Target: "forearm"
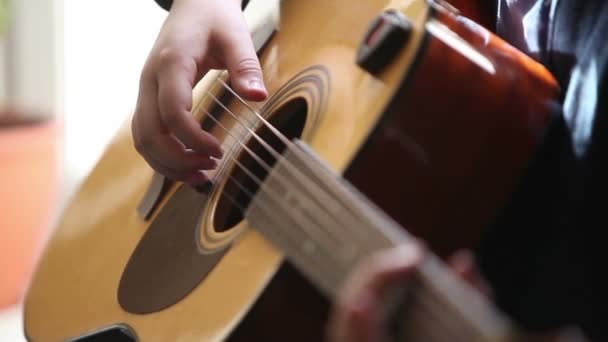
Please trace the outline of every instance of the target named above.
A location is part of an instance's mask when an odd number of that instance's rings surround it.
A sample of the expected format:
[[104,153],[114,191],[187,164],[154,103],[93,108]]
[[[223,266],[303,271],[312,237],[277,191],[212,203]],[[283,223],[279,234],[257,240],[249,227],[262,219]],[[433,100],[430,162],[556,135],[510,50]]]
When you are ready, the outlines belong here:
[[[155,0],[158,5],[159,5],[166,10],[170,10],[173,0]],[[248,0],[242,0],[242,8],[244,9],[247,4],[250,1]]]

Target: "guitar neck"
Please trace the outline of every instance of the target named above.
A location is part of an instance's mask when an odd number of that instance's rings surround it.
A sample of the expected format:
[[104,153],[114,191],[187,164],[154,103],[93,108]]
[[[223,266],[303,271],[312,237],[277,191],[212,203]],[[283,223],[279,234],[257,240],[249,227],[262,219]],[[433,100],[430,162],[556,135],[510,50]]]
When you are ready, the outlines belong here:
[[[287,146],[286,151],[268,175],[250,204],[245,215],[249,223],[285,252],[287,259],[315,284],[321,291],[331,298],[335,297],[347,275],[359,261],[376,251],[406,242],[412,238],[405,230],[328,167],[303,143],[297,140]],[[509,341],[512,331],[509,323],[476,291],[455,277],[439,259],[432,255],[427,257],[419,267],[417,282],[408,297],[408,305],[402,317],[397,317],[403,332],[401,340],[450,341]]]

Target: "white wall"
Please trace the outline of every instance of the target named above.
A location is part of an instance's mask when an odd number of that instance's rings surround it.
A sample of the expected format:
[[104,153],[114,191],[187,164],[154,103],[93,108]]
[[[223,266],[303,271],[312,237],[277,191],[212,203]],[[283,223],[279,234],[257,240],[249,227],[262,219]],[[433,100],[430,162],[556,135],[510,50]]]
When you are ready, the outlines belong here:
[[74,188],[91,169],[106,145],[117,129],[134,108],[137,95],[139,76],[143,64],[166,15],[152,0],[64,0],[65,33],[64,38],[65,74],[65,149],[66,189],[69,194]]
[[0,103],[9,103],[30,109],[27,113],[54,115],[64,123],[63,165],[65,190],[61,199],[62,203],[73,192],[74,188],[90,170],[117,128],[133,110],[137,94],[139,72],[167,13],[150,0],[11,0],[9,4],[10,27],[8,37],[0,40]]
[[62,110],[63,94],[62,80],[63,76],[62,49],[62,22],[61,18],[62,6],[62,0],[12,0],[7,3],[8,15],[8,30],[3,42],[2,73],[3,84],[1,93],[3,102],[7,102],[25,109],[25,113],[43,113],[47,116]]

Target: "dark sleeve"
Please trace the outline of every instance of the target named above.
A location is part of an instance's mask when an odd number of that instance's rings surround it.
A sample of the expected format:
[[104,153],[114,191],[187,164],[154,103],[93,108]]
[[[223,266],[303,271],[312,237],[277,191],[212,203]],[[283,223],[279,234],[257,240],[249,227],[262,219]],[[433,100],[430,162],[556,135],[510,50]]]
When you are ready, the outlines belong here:
[[[168,11],[169,11],[173,2],[173,0],[155,0],[157,3],[159,5],[164,9]],[[243,0],[242,3],[242,8],[244,9],[249,1],[250,0]]]

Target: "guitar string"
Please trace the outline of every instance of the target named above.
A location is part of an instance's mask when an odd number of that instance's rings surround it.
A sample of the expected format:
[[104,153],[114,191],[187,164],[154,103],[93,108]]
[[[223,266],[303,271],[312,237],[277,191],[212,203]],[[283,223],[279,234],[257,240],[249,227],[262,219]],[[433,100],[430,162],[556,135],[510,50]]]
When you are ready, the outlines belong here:
[[[237,121],[239,120],[237,116],[233,113],[228,110],[222,103],[218,101],[216,97],[212,95],[217,103],[222,106],[224,110],[228,111]],[[222,82],[224,86],[225,87],[226,87],[233,93],[234,93],[221,79],[220,82]],[[305,228],[307,226],[302,226],[301,224],[299,225],[303,227],[301,228]],[[239,121],[240,124],[243,125],[243,123]],[[329,253],[329,256],[333,255],[331,254],[333,253]],[[295,222],[293,222],[297,224],[299,223]],[[252,109],[251,109],[252,111],[254,110]],[[254,133],[252,132],[251,132],[252,134]],[[280,159],[283,160],[285,159]],[[351,235],[346,235],[349,236]],[[433,308],[428,308],[431,309]]]
[[[296,234],[287,234],[282,228],[274,231],[267,238],[272,241],[279,239],[283,245],[287,244],[291,250],[298,254],[309,265],[314,265],[314,267],[309,266],[305,268],[319,279],[324,277],[324,280],[329,281],[333,284],[337,284],[340,282],[339,273],[332,269],[328,261],[334,259],[334,255],[330,251],[333,249],[321,247],[320,253],[312,254],[307,252],[306,250],[302,251],[303,247],[302,241],[297,238]],[[257,206],[265,212],[265,217],[277,223],[280,222],[277,215],[273,215],[273,211],[263,201]],[[305,228],[311,226],[309,221],[305,226],[301,224],[293,217],[288,215],[286,218],[300,228],[300,232],[306,234]],[[238,209],[245,213],[246,209],[242,205],[238,203],[226,192],[225,196],[238,206]],[[254,196],[250,191],[240,185],[240,183],[236,182],[250,197]],[[292,255],[287,254],[288,259],[293,260]]]
[[[319,204],[327,206],[327,202],[321,202],[317,195],[312,193],[309,189],[314,189],[314,185],[308,177],[280,154],[277,150],[270,145],[253,130],[249,127],[241,122],[238,116],[231,111],[212,94],[210,94],[216,103],[218,104],[226,111],[258,141],[278,162],[282,162],[291,171],[294,176],[300,183],[304,183],[304,189],[309,192],[310,197]],[[265,119],[262,115],[239,96],[231,87],[226,84],[223,80],[219,79],[220,83],[243,104],[267,127],[285,144],[286,148],[296,149],[295,145],[277,129]],[[348,232],[349,236],[354,233],[359,239],[362,246],[368,241],[368,237],[365,231],[360,232],[356,230]],[[328,210],[328,213],[333,216],[334,221],[340,219],[334,215],[332,210]],[[352,220],[349,222],[343,222],[343,225],[357,225]],[[271,169],[267,165],[265,168],[268,173]],[[335,200],[339,200],[339,198],[334,197]],[[333,231],[328,232],[333,235]]]
[[[208,117],[210,118],[221,128],[240,145],[268,172],[270,172],[271,167],[252,151],[237,138],[210,113],[206,110],[204,110]],[[231,111],[214,95],[209,92],[204,95],[210,95],[216,103],[222,107],[226,111],[243,127],[268,149],[273,149],[269,145],[254,132],[245,124],[240,120],[238,116]],[[252,173],[248,170],[239,162],[234,158],[232,158],[243,171],[259,186],[263,183],[258,177],[253,177]],[[339,244],[344,241],[343,237],[336,236],[331,230],[325,232],[327,232],[332,240]],[[272,155],[280,162],[285,160],[274,149]],[[223,86],[228,88],[231,93],[235,94],[233,90],[224,82],[219,77],[217,78]],[[308,231],[304,231],[314,240],[319,241],[319,239],[315,239],[312,232]],[[240,101],[249,107],[251,111],[256,111],[244,101],[243,101],[241,97]],[[335,216],[331,225],[334,225],[338,223]],[[326,224],[318,224],[317,226],[322,227],[329,226]],[[235,184],[239,183],[232,177],[230,177]],[[270,194],[270,196],[276,196],[276,194]],[[247,123],[251,126],[251,121]],[[243,188],[244,187],[239,184],[239,187]],[[288,141],[285,137],[284,141]],[[328,218],[326,214],[326,219]]]
[[[238,167],[242,169],[245,174],[256,183],[261,183],[261,180],[250,171],[236,158],[228,158],[233,160]],[[237,186],[251,199],[255,196],[243,185],[228,172],[228,178],[226,178]],[[239,141],[239,138],[235,137],[234,134],[225,127],[210,113],[205,110],[207,117],[211,118],[218,126],[228,133],[228,136],[235,141]],[[220,195],[226,198],[236,206],[240,210],[243,215],[246,210],[240,203],[225,191],[220,193]],[[208,93],[206,93],[196,105],[193,111],[194,113],[198,112]],[[328,265],[322,263],[316,262],[317,260],[313,258],[313,261],[318,267],[323,268]],[[228,138],[222,145],[222,149],[226,151],[225,145],[231,145],[231,141]],[[297,245],[297,241],[293,240],[290,235],[288,237],[291,245]],[[333,273],[326,270],[325,274],[333,275]],[[213,82],[211,86],[218,84],[220,82]],[[216,78],[216,81],[221,76],[221,72]],[[253,124],[250,121],[246,120],[249,125]],[[332,257],[332,255],[328,253],[328,257]],[[326,248],[327,251],[331,250],[330,248]],[[266,207],[264,211],[268,211]],[[232,153],[232,150],[227,151]],[[225,153],[227,156],[229,153]]]
[[[414,315],[412,319],[411,323],[417,323],[416,328],[423,328],[417,333],[424,334],[428,334],[425,340],[434,341],[437,335],[455,336],[454,330],[448,327],[456,322],[450,322],[451,318],[440,314],[446,311],[440,307],[441,303],[433,298],[430,288],[421,287],[416,293],[416,301],[412,303],[411,311]],[[325,273],[321,276],[327,277],[333,274],[327,267],[327,260],[323,259],[317,254],[313,259],[313,263],[325,269]],[[297,247],[299,242],[290,235],[280,230],[278,232],[284,240],[288,240],[292,248]],[[243,212],[246,210],[239,202],[226,192],[222,194]],[[234,182],[245,192],[247,196],[253,197],[254,195],[240,183],[231,177],[230,180]],[[301,228],[308,227],[308,225],[294,219],[294,217],[287,215],[287,218]],[[299,255],[310,259],[311,255],[306,253],[299,253]],[[423,323],[427,323],[433,321],[433,327],[425,327]],[[277,219],[274,215],[266,215],[265,217],[271,220]],[[269,213],[270,209],[264,205],[260,208]],[[439,338],[438,341],[447,341],[447,338]],[[332,257],[332,253],[329,253],[328,257]],[[441,329],[437,328],[441,325]],[[318,268],[316,273],[318,274]]]
[[[227,112],[244,128],[280,163],[284,163],[287,168],[291,169],[292,173],[297,177],[300,183],[305,183],[304,190],[315,188],[310,180],[281,155],[254,131],[247,125],[242,122],[236,114],[229,109],[214,95],[209,92],[209,90],[205,96],[209,95],[219,105]],[[295,146],[282,133],[271,124],[264,119],[262,115],[254,109],[235,92],[222,80],[220,78],[216,79],[231,93],[238,98],[240,102],[247,106],[267,127],[269,127],[279,139],[286,143],[288,148]],[[236,142],[244,148],[249,155],[251,155],[266,172],[270,172],[272,168],[238,139],[233,136]],[[359,233],[357,236],[361,242],[359,246],[364,245],[369,236],[363,236]],[[340,218],[333,215],[333,211],[328,211],[331,220],[338,222]],[[317,203],[322,205],[327,203],[320,202],[314,194],[309,192],[311,198],[317,201]],[[336,237],[334,231],[326,231],[338,241],[343,240],[339,237]],[[203,111],[214,121],[219,124],[216,118],[211,115],[207,110]],[[349,222],[342,222],[342,225],[357,223],[351,221]],[[220,127],[230,134],[230,131],[224,127]],[[257,181],[259,187],[262,181]],[[350,231],[348,232],[349,236],[354,232]],[[283,179],[280,174],[279,177]]]
[[260,111],[255,109],[238,94],[227,84],[223,80],[218,78],[217,81],[219,81],[226,90],[227,90],[237,99],[243,104],[259,119],[287,146],[291,145],[293,143],[277,129],[266,120],[259,112]]
[[[434,297],[431,289],[426,287],[421,287],[416,292],[415,301],[411,303],[409,309],[413,316],[410,326],[414,325],[419,329],[423,329],[418,334],[428,334],[434,337],[424,339],[430,341],[435,341],[437,336],[459,336],[464,333],[463,329],[458,329],[456,323],[452,317],[448,317],[447,312],[438,299]],[[309,272],[314,272],[319,275],[319,267],[324,269],[324,273],[320,273],[322,277],[328,278],[335,274],[330,267],[328,270],[328,260],[323,258],[325,256],[316,254],[313,256],[307,253],[298,253],[299,256],[309,260],[312,258],[315,265],[316,269],[307,268]],[[270,240],[278,238],[289,244],[292,250],[297,250],[300,245],[296,238],[280,229],[275,231]],[[265,204],[265,202],[260,202],[260,208],[267,213],[264,217],[272,221],[278,222],[276,215],[268,215],[271,210]],[[309,226],[309,223],[304,223],[289,215],[285,217],[302,229]],[[247,210],[240,203],[227,193],[224,195],[237,206],[239,210],[243,211]],[[247,195],[252,197],[253,195],[247,188],[240,187]],[[429,323],[433,321],[433,327],[426,327],[421,323]],[[440,341],[448,341],[447,337],[438,339]],[[275,233],[279,233],[282,236],[277,237]],[[339,283],[334,279],[333,284]],[[460,340],[473,340],[472,339],[457,339]],[[330,259],[333,255],[329,253]],[[237,185],[242,186],[238,182]]]
[[[419,337],[424,337],[424,341],[452,341],[455,335],[453,330],[449,326],[453,327],[454,323],[451,318],[441,314],[446,312],[441,305],[433,296],[430,288],[420,287],[416,292],[416,296],[414,301],[410,303],[409,312],[413,315],[407,317],[404,328],[407,329],[413,325],[417,329],[414,333]],[[247,210],[239,204],[233,197],[226,193],[225,196],[237,206],[241,211]],[[300,222],[294,221],[295,225],[302,226]],[[271,214],[265,217],[269,217],[272,221],[274,218]],[[318,260],[317,264],[323,265],[323,262]],[[291,237],[287,234],[282,237]],[[458,339],[461,340],[473,340],[472,339]],[[408,330],[407,334],[413,333]],[[295,243],[294,239],[289,240]],[[262,209],[267,210],[267,206]],[[247,190],[243,188],[244,191],[249,191]]]
[[[268,171],[270,167],[254,152],[245,145],[237,138],[220,122],[212,115],[208,113],[209,117],[221,128],[225,130],[227,134],[237,141],[244,149],[261,163],[262,163]],[[264,187],[264,182],[249,169],[240,162],[237,158],[231,157],[230,159],[240,168],[241,168],[250,179],[254,181],[259,188]],[[231,175],[229,175],[230,180],[232,181],[246,193],[253,200],[254,195],[242,184]],[[277,197],[276,194],[272,194],[272,196]],[[279,198],[277,201],[281,200]],[[332,238],[336,239],[335,237]]]
[[[229,109],[214,95],[210,94],[214,101],[219,105],[243,127],[273,156],[278,163],[282,163],[290,169],[295,176],[300,178],[300,183],[304,183],[304,189],[311,189],[311,181],[290,162],[286,159],[274,148],[263,139],[252,129],[247,125],[242,122],[238,115],[237,115]],[[243,146],[247,153],[251,155],[264,169],[266,172],[271,173],[272,168],[268,163],[264,161],[254,152],[250,149],[246,148],[245,144],[238,143]],[[311,198],[315,199],[318,204],[325,204],[315,197],[314,194],[310,193]],[[339,221],[339,217],[334,215],[333,216],[333,221]],[[331,231],[327,231],[331,236],[336,235]],[[288,148],[294,147],[294,144],[285,146]],[[362,241],[366,240],[367,236],[362,237]],[[283,179],[281,174],[276,176]],[[334,236],[334,239],[340,240],[339,238]],[[210,115],[208,111],[204,111],[209,115]],[[329,211],[330,215],[333,211]],[[217,119],[213,118],[214,122]],[[290,182],[283,182],[288,184]],[[272,124],[268,123],[266,124],[270,125]]]
[[[246,146],[229,130],[208,111],[204,110],[208,117],[211,119],[232,138],[259,162],[266,170],[270,170],[270,167],[264,162],[252,151]],[[230,158],[236,163],[238,167],[242,169],[247,175],[252,180],[259,186],[263,186],[262,181],[256,176],[236,158]],[[316,238],[310,230],[317,227],[325,227],[326,225],[317,223],[311,227],[309,227],[303,231],[309,238],[319,244],[319,241],[324,241],[327,239],[322,239]],[[280,204],[284,203],[280,199],[276,199],[277,195],[276,193],[270,193],[265,187],[261,190],[264,191],[274,200]],[[246,188],[229,174],[228,176],[229,180],[244,190]],[[332,234],[331,238],[337,243],[343,242],[345,240]],[[330,252],[333,246],[324,245],[327,255],[331,257],[332,255]],[[224,110],[229,111],[217,98],[211,94],[216,102],[222,106]],[[250,198],[254,198],[251,192],[247,191]],[[237,204],[235,199],[231,197],[231,202]],[[236,120],[239,117],[232,113],[231,114]],[[248,127],[240,121],[238,122],[244,127]],[[226,196],[226,191],[219,194]],[[242,206],[239,203],[238,205],[242,210]],[[329,231],[330,235],[333,232]],[[280,159],[282,156],[278,155]],[[335,225],[336,221],[332,223]]]
[[[243,170],[250,179],[256,183],[261,191],[265,192],[274,201],[284,207],[284,202],[281,197],[277,193],[275,189],[269,188],[250,170],[245,166],[236,158],[231,158],[239,168]],[[311,240],[326,247],[327,251],[332,251],[332,246],[327,246],[326,239],[320,239],[314,236],[319,235],[312,232],[311,230],[316,229],[318,234],[319,233],[318,229],[329,225],[326,223],[312,222],[317,224],[309,227],[304,231]],[[212,115],[208,114],[211,119],[222,129],[226,130],[227,134],[236,139],[231,132]],[[344,242],[344,238],[335,236],[331,231],[325,231],[330,235],[329,238],[339,245],[340,243]],[[247,188],[229,174],[229,179],[236,185],[243,190]],[[251,199],[253,199],[254,195],[247,189],[244,193]],[[245,146],[242,147],[255,156],[255,153]],[[340,224],[340,222],[333,221],[330,225]],[[332,254],[328,252],[328,256]]]
[[[253,112],[272,132],[284,142],[289,145],[293,144],[273,126],[269,123],[256,111],[252,108],[241,98],[224,82],[218,76],[215,81],[218,81]],[[239,120],[237,116],[226,107],[212,94],[208,91],[207,93],[211,95],[216,102],[234,117],[240,125],[244,127],[251,134],[272,154],[277,158],[277,162],[281,161],[282,156],[262,139],[253,131]],[[264,162],[252,151],[240,140],[232,135],[231,132],[222,125],[210,113],[205,110],[206,114],[215,121],[230,135],[255,159],[269,172],[269,166]],[[259,179],[253,179],[262,191],[266,191],[267,195],[279,203],[281,203],[280,198],[273,198],[275,196],[267,191]],[[231,159],[236,162],[239,167],[243,169],[244,173],[246,168],[236,158],[232,157]],[[241,184],[230,175],[229,175],[232,182],[238,183],[239,187],[244,188]],[[236,203],[236,201],[231,197],[231,201],[240,208],[240,210],[244,211],[241,205]],[[297,170],[293,165],[287,165],[292,169]],[[308,234],[310,238],[314,239],[313,235]],[[299,225],[304,229],[307,225]],[[251,172],[245,172],[251,176]],[[250,193],[245,195],[252,197]],[[272,214],[268,216],[272,219]],[[304,233],[308,233],[306,228]],[[299,178],[303,175],[298,174]],[[327,254],[331,256],[332,252]]]
[[[317,224],[312,227],[309,225],[304,227],[303,232],[307,235],[309,239],[319,244],[327,239],[320,239],[315,237],[315,233],[310,231],[313,227],[322,229],[321,234],[326,234],[339,244],[349,240],[342,237],[335,236],[335,232],[325,229],[325,227],[332,226],[345,226],[345,222],[334,216],[332,211],[329,211],[329,216],[325,213],[325,219],[333,221],[331,224]],[[252,130],[240,120],[238,116],[229,109],[214,95],[208,91],[205,96],[209,95],[219,105],[227,112],[259,142],[276,158],[279,163],[287,161],[282,156],[262,139]],[[230,136],[268,172],[271,172],[271,167],[237,138],[208,111],[204,109],[207,116],[211,119]],[[235,158],[231,158],[258,186],[258,187],[276,202],[283,205],[281,199],[275,192],[271,192],[263,186],[263,182]],[[219,82],[232,93],[253,112],[260,118],[264,118],[252,108],[241,98],[222,80],[218,77]],[[286,142],[290,144],[291,142],[269,123],[265,120],[263,120],[270,128]],[[331,252],[333,249],[329,246],[324,245],[328,256],[333,256]],[[229,175],[231,181],[243,188],[239,182]],[[365,246],[362,242],[348,245]],[[285,184],[289,184],[279,175],[279,179]],[[345,236],[352,237],[352,232],[346,232]],[[288,164],[292,170],[297,170],[293,165]],[[360,252],[371,252],[363,250],[364,251],[351,251],[351,253]],[[298,177],[309,182],[311,181],[302,177]],[[319,202],[321,208],[326,208]],[[316,198],[312,196],[309,198]]]
[[[252,112],[258,117],[278,136],[287,144],[292,145],[291,142],[270,124],[255,110],[237,94],[235,93],[233,89],[228,86],[222,79],[217,80],[231,93]],[[238,117],[222,104],[220,103],[224,109],[228,111],[242,126],[243,123],[239,121]],[[245,127],[258,141],[263,142],[249,127]],[[306,176],[301,174],[297,172],[298,178],[302,179],[307,180]],[[279,155],[278,158],[277,156],[278,161],[287,161]],[[299,171],[291,165],[288,164],[292,170]],[[219,102],[216,97],[212,95],[215,101]],[[267,144],[265,144],[266,147],[271,149],[271,147]],[[346,237],[351,237],[351,235],[347,233]],[[279,154],[275,150],[275,156]]]

